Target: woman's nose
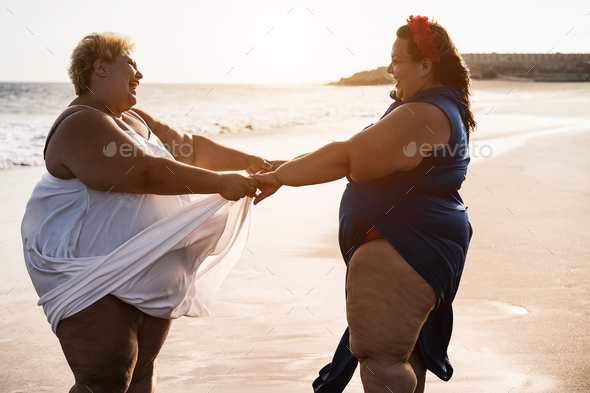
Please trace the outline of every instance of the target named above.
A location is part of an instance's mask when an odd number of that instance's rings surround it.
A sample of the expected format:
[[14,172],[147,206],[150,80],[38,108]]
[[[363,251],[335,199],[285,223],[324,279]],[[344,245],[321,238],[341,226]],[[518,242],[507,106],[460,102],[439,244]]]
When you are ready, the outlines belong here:
[[387,69],[387,72],[391,74],[393,74],[393,69],[392,64],[391,62]]
[[136,76],[138,79],[142,79],[143,78],[143,74],[139,71],[137,71]]

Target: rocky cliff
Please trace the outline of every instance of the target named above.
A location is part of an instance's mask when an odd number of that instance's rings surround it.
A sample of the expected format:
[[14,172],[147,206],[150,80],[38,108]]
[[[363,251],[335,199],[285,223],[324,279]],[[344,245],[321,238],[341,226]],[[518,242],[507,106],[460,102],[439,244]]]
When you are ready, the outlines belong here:
[[380,67],[373,70],[369,70],[356,73],[350,77],[346,78],[342,78],[337,82],[332,82],[327,85],[349,86],[372,85],[389,85],[393,84],[391,77],[386,71],[387,67]]

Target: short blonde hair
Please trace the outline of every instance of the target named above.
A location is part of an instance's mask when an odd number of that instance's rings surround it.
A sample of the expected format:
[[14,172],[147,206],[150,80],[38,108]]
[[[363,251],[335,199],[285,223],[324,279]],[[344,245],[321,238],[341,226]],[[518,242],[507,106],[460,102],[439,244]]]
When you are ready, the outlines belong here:
[[127,51],[132,51],[134,46],[129,37],[116,33],[106,32],[104,33],[93,33],[88,35],[81,40],[72,52],[70,66],[68,70],[69,77],[74,85],[76,95],[81,95],[87,91],[95,61],[99,59],[109,62],[113,62]]

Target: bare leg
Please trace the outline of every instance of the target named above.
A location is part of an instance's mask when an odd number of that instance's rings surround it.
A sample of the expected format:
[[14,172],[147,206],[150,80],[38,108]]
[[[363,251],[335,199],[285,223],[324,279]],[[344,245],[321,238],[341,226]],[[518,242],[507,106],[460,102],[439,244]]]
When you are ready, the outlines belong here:
[[[75,377],[75,384],[69,393],[76,393],[127,392],[134,376],[134,371],[139,359],[138,355],[143,346],[138,339],[146,314],[112,296],[108,295],[76,314],[61,321],[56,332],[63,351]],[[160,334],[160,339],[163,344],[169,325],[168,320],[166,327],[152,333],[154,337]],[[148,367],[150,362],[142,357],[142,365]],[[152,392],[152,388],[135,391]],[[146,358],[157,356],[157,350],[155,354],[148,354]],[[152,338],[152,347],[157,339]]]
[[139,346],[138,355],[131,383],[126,393],[154,393],[156,384],[156,359],[165,341],[171,325],[171,320],[163,319],[145,315],[143,323],[138,334],[138,340]]
[[424,360],[420,351],[418,343],[416,343],[408,362],[409,362],[416,376],[417,381],[417,385],[415,389],[414,393],[423,393],[425,388],[425,383],[427,368],[426,364]]
[[378,239],[362,245],[355,253],[349,264],[349,273],[347,281],[347,315],[350,332],[350,349],[360,362],[360,370],[365,392],[370,393],[379,392],[414,393],[421,375],[417,375],[409,361],[420,331],[430,312],[436,304],[436,297],[433,289],[420,275],[407,264],[395,249],[384,240]]

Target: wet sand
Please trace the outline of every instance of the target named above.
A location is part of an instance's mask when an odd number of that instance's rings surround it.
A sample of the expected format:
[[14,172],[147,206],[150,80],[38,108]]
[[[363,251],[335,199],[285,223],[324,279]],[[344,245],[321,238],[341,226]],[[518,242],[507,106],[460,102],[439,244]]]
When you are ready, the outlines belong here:
[[[590,274],[587,266],[590,205],[590,163],[586,152],[590,146],[590,127],[564,104],[563,112],[538,112],[523,95],[517,110],[513,101],[503,109],[500,101],[488,115],[479,115],[480,129],[473,139],[495,146],[494,152],[512,143],[500,136],[538,132],[539,128],[524,119],[537,119],[548,131],[565,124],[577,128],[527,138],[522,145],[473,162],[462,192],[474,230],[463,279],[455,303],[455,326],[449,353],[456,374],[446,383],[429,374],[426,392],[585,392],[589,390],[590,354],[589,336]],[[337,243],[338,207],[345,180],[329,184],[302,188],[284,188],[254,209],[248,249],[222,285],[214,301],[210,317],[177,319],[159,358],[158,392],[307,392],[319,369],[328,363],[346,325],[344,305],[344,267]],[[27,199],[44,168],[0,171],[0,245],[2,249],[0,289],[0,330],[0,392],[67,391],[74,381],[57,341],[37,304],[37,297],[24,266],[19,228]],[[289,129],[263,135],[219,136],[220,142],[271,158],[289,158],[316,148],[329,141],[346,138],[367,124],[361,122]],[[345,392],[363,391],[357,374]],[[493,127],[502,127],[494,136]]]

